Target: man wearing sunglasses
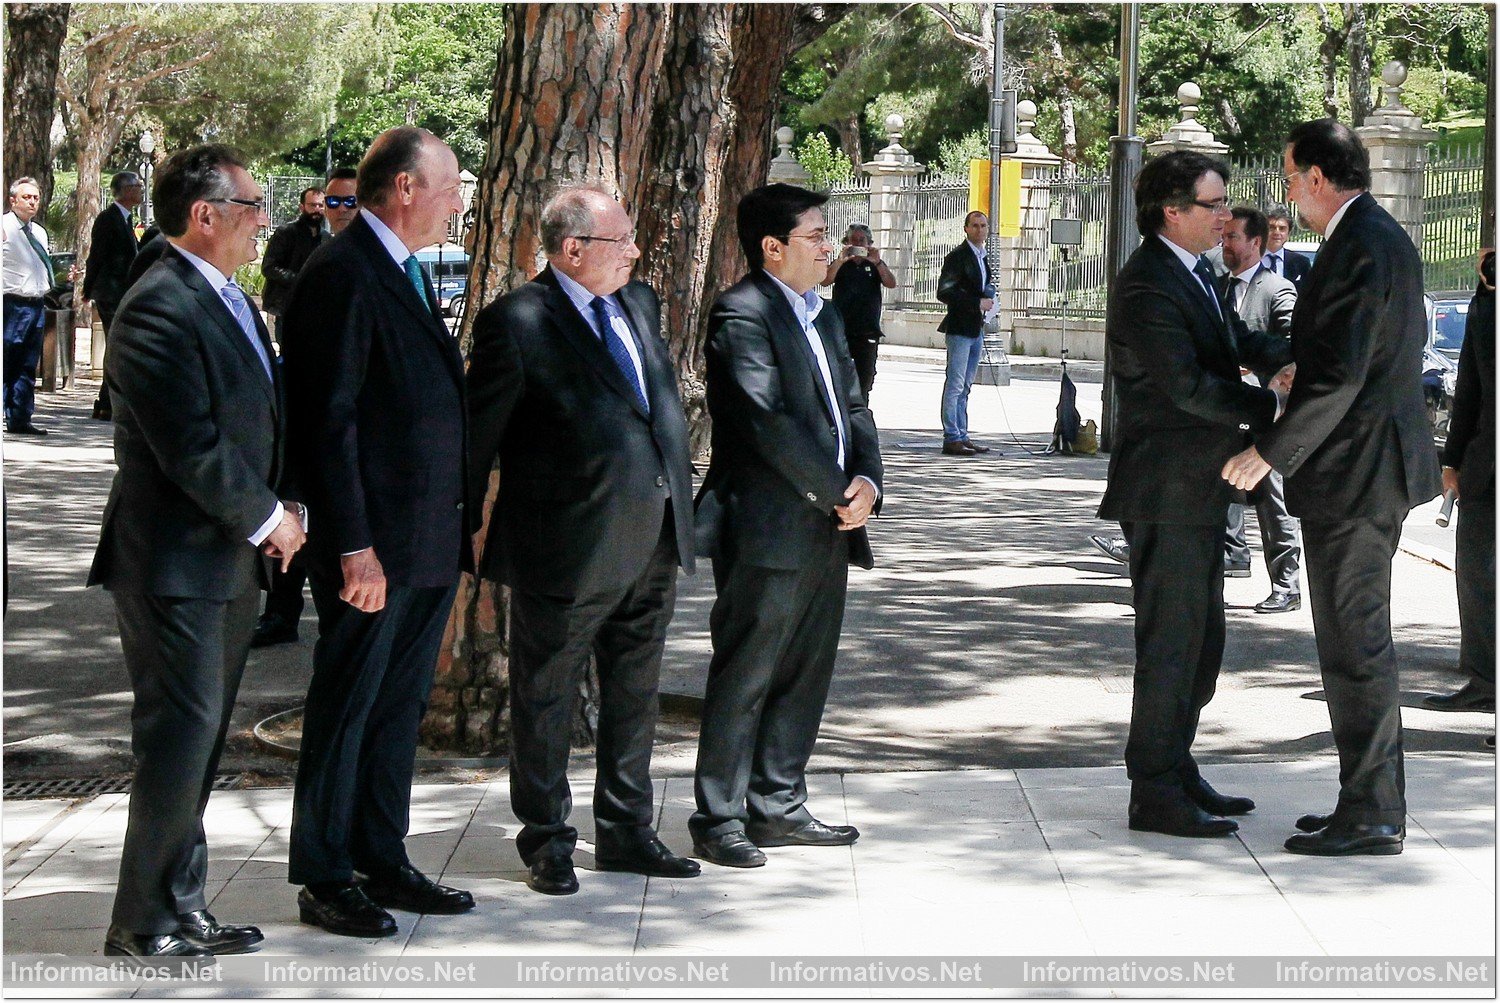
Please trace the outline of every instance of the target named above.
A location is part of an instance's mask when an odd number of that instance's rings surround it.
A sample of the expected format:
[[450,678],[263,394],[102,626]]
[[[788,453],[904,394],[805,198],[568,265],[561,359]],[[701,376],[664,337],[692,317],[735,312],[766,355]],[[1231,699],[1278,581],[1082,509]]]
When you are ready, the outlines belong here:
[[330,173],[325,189],[324,204],[324,216],[329,232],[335,236],[341,233],[356,217],[358,210],[358,199],[356,193],[356,180],[357,172],[351,168],[339,168]]

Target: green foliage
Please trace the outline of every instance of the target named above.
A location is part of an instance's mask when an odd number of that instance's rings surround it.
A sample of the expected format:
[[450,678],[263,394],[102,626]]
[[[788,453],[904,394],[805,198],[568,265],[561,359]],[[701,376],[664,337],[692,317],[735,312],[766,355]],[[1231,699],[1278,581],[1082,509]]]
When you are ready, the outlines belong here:
[[851,180],[854,175],[853,164],[849,157],[841,151],[833,148],[826,135],[821,132],[812,132],[795,149],[794,154],[800,165],[810,173],[809,185],[816,190],[826,190],[835,184]]
[[1402,92],[1403,103],[1429,122],[1468,112],[1483,113],[1485,86],[1466,73],[1427,66],[1417,66],[1411,68]]
[[971,159],[988,159],[990,154],[988,129],[982,127],[954,139],[945,139],[939,142],[939,154],[935,165],[938,173],[948,176],[967,176]]
[[502,27],[503,5],[478,3],[393,4],[384,15],[383,30],[388,33],[390,51],[377,86],[346,85],[338,95],[335,125],[315,142],[287,154],[288,163],[316,173],[323,173],[328,145],[332,146],[334,166],[354,166],[375,136],[387,128],[412,123],[430,130],[453,147],[461,166],[476,172],[482,167],[487,141],[486,120]]

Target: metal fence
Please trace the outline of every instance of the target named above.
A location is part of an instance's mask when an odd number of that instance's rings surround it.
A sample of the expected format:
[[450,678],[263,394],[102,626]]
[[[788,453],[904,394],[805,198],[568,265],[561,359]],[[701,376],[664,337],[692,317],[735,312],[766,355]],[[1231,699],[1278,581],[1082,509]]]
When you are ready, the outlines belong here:
[[1424,286],[1429,291],[1472,290],[1475,283],[1475,262],[1483,240],[1481,228],[1485,147],[1477,145],[1449,153],[1428,164],[1424,188],[1424,214],[1421,255],[1424,266]]
[[324,182],[322,176],[280,175],[266,176],[263,185],[271,231],[289,221],[296,219],[300,213],[300,197],[302,192],[310,187],[322,187]]
[[1043,307],[1032,306],[1031,313],[1061,314],[1065,300],[1069,316],[1104,316],[1107,287],[1106,268],[1106,222],[1109,210],[1110,180],[1108,172],[1066,176],[1057,174],[1039,184],[1038,199],[1049,205],[1048,219],[1075,218],[1082,221],[1083,239],[1081,246],[1069,250],[1066,259],[1060,249],[1051,245],[1047,229],[1022,230],[1023,247],[1028,243],[1035,244],[1041,251],[1047,274],[1046,296]]
[[909,253],[908,276],[898,276],[896,307],[931,309],[937,302],[936,293],[943,257],[964,239],[963,225],[969,203],[969,178],[927,175],[900,194],[901,217],[906,225],[899,240]]
[[827,192],[829,199],[823,208],[830,239],[836,252],[851,223],[869,223],[870,207],[870,180],[867,176],[832,186]]

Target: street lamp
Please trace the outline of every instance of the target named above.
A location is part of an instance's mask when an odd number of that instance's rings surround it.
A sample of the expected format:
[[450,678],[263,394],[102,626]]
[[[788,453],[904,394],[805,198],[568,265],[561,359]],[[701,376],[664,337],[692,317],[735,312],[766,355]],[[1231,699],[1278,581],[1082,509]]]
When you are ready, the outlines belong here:
[[151,189],[152,154],[155,149],[155,140],[151,131],[147,130],[141,134],[138,144],[139,149],[144,158],[141,165],[141,172],[144,191],[143,196],[142,221],[143,225],[148,225],[152,222]]

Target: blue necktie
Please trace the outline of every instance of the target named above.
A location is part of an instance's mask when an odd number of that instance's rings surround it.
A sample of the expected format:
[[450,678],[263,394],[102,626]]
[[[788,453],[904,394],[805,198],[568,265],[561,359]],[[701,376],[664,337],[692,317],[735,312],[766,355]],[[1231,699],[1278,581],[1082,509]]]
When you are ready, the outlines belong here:
[[606,302],[603,298],[597,296],[590,302],[605,346],[609,354],[634,392],[643,409],[649,414],[650,408],[633,363],[620,335],[612,323]]
[[265,347],[262,343],[251,313],[251,309],[242,291],[232,280],[221,289],[221,294],[243,332],[250,342],[262,364],[268,378],[272,378],[271,363]]
[[1212,305],[1214,313],[1222,319],[1222,311],[1215,288],[1213,268],[1204,256],[1200,256],[1193,271],[1200,281],[1206,296]]

